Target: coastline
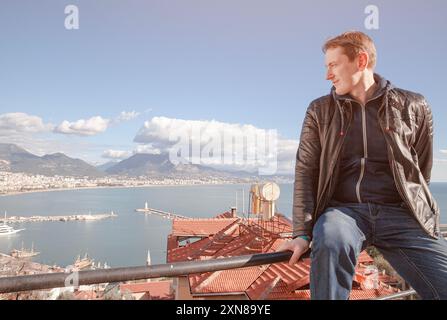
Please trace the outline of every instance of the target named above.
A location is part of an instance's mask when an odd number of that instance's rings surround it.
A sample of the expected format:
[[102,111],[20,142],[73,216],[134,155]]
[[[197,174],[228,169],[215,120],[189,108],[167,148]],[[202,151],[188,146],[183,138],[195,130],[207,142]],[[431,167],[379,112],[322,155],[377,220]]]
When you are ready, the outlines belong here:
[[42,193],[64,191],[87,190],[92,189],[121,189],[135,188],[158,187],[173,187],[190,186],[194,186],[223,185],[227,185],[248,184],[253,182],[241,183],[243,182],[225,182],[223,183],[207,183],[193,184],[195,183],[187,184],[155,184],[149,185],[127,186],[94,186],[86,187],[64,188],[58,188],[37,190],[23,191],[19,191],[2,194],[0,194],[0,197],[4,197],[21,195],[25,194]]

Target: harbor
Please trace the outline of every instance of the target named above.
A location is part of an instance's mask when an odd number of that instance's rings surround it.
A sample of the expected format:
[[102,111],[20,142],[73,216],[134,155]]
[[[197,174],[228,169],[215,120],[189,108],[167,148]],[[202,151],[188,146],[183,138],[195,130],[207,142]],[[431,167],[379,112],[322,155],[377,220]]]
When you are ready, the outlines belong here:
[[13,216],[6,218],[0,219],[1,222],[5,223],[9,222],[10,223],[15,223],[38,222],[51,222],[60,221],[64,222],[73,221],[93,221],[102,220],[119,216],[112,211],[110,213],[96,214],[80,214],[57,216],[32,216],[28,217],[20,216]]

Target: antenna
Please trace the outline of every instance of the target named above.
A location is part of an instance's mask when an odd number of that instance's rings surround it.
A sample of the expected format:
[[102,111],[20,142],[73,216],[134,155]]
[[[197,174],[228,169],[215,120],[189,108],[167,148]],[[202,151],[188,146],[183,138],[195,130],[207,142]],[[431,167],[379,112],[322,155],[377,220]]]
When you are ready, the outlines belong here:
[[238,203],[238,192],[236,189],[236,202],[235,206],[237,209]]
[[247,218],[248,220],[250,213],[251,209],[252,195],[250,191],[249,198],[248,209],[247,214]]
[[238,201],[238,193],[241,189],[242,193],[242,207],[241,211],[242,217],[246,218],[245,217],[245,192],[244,188],[239,188],[237,189],[236,190],[236,207],[237,209]]
[[147,266],[150,266],[151,264],[151,256],[150,251],[148,248],[147,254],[147,258],[146,262]]

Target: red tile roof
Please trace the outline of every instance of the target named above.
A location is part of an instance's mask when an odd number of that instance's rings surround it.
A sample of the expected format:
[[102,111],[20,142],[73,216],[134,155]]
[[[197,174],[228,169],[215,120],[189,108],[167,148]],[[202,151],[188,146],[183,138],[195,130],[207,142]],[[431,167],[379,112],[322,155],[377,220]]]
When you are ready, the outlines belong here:
[[[303,290],[299,290],[292,292],[285,290],[285,285],[283,284],[276,289],[268,298],[270,300],[310,300],[311,297],[309,289]],[[366,289],[368,290],[356,289],[357,288],[352,289],[348,300],[365,300],[372,299],[391,294],[396,293],[396,290],[381,287],[377,289]]]
[[269,293],[265,299],[272,300],[309,300],[310,298],[310,290],[303,290],[291,291],[285,282],[281,280],[276,285]]
[[271,298],[273,299],[271,300],[310,300],[311,298],[310,290],[308,289],[306,290],[298,290],[294,292],[288,292],[283,295],[282,295],[279,293]]
[[288,233],[292,233],[292,221],[286,217],[280,214],[276,214],[272,219],[267,221],[263,221],[262,227],[274,233],[275,234]]
[[211,238],[203,238],[203,239],[196,241],[185,246],[181,247],[168,248],[167,257],[167,261],[168,263],[181,261],[185,261],[192,260],[198,251],[203,247],[207,246],[212,240]]
[[[283,285],[290,291],[291,291],[309,284],[310,264],[310,259],[306,258],[291,266],[286,262],[270,264],[263,274],[257,279],[247,291],[248,296],[253,299],[257,299],[261,297],[269,297],[268,292],[272,290],[279,285]],[[276,239],[271,247],[269,251],[272,252],[276,251],[279,246],[286,240],[284,239]],[[277,282],[274,287],[269,287],[269,284],[276,281]]]
[[[309,277],[310,267],[308,259],[307,259],[298,263],[293,266],[289,266],[288,263],[279,263],[268,265],[268,267],[265,271],[247,290],[247,295],[252,299],[270,299],[270,292],[279,285],[284,286],[285,290],[289,292],[295,289],[309,284]],[[274,282],[277,282],[272,286],[269,285]]]
[[216,216],[216,218],[234,218],[231,212],[232,211],[228,211],[226,212],[225,212]]
[[257,267],[240,268],[213,272],[204,277],[200,275],[191,275],[189,278],[191,290],[192,293],[216,293],[239,292],[243,292],[263,273],[265,268],[261,266],[255,266]]
[[153,299],[165,300],[168,299],[173,299],[174,297],[172,290],[172,286],[173,280],[167,281],[159,281],[139,283],[134,283],[120,284],[120,291],[123,293],[127,291],[134,294],[137,293],[147,293],[147,296]]
[[389,289],[384,287],[380,287],[377,289],[352,289],[349,299],[352,300],[361,300],[377,298],[378,297],[392,294],[397,292],[397,290]]
[[[223,218],[207,219],[189,220],[175,220],[176,229],[172,236],[184,236],[192,231],[184,232],[189,228],[194,228],[202,231],[193,233],[196,235],[201,232],[203,239],[184,247],[176,248],[168,248],[168,261],[182,261],[204,259],[214,259],[220,257],[235,256],[266,252],[275,252],[284,241],[288,241],[291,237],[283,238],[279,236],[292,232],[292,223],[288,218],[279,215],[268,221],[263,221],[256,219],[233,219]],[[192,294],[225,293],[245,292],[250,299],[308,299],[308,292],[298,289],[309,287],[310,259],[305,259],[292,266],[286,262],[254,267],[218,271],[192,275],[188,277]],[[364,277],[361,272],[364,264],[369,264],[374,261],[365,251],[359,255],[356,279],[361,282]],[[381,286],[379,290],[363,293],[364,297],[374,294],[384,294],[387,289]],[[357,291],[362,289],[353,289],[353,298],[362,297]]]
[[80,300],[98,300],[102,298],[99,298],[97,292],[93,291],[79,291],[75,293],[74,292],[75,299]]
[[235,218],[227,218],[217,219],[213,218],[211,219],[187,219],[189,220],[174,219],[172,222],[172,230],[171,234],[174,236],[190,236],[203,237],[215,234],[221,230],[236,222],[239,219]]

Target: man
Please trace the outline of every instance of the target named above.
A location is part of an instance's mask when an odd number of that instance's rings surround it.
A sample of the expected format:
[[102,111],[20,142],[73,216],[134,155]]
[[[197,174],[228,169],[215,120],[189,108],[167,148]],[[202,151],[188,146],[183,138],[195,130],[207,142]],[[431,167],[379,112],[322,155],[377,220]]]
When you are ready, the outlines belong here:
[[422,95],[394,87],[391,83],[373,72],[376,62],[376,50],[373,42],[366,34],[354,31],[344,33],[327,41],[323,46],[327,71],[326,79],[332,82],[333,86],[330,94],[317,99],[308,107],[302,128],[296,162],[293,211],[293,240],[285,243],[278,251],[293,250],[289,264],[295,264],[312,242],[310,285],[312,299],[349,299],[358,254],[369,245],[374,245],[392,266],[417,292],[424,299],[447,299],[447,243],[439,232],[439,209],[428,188],[432,165],[433,128],[430,108]]

